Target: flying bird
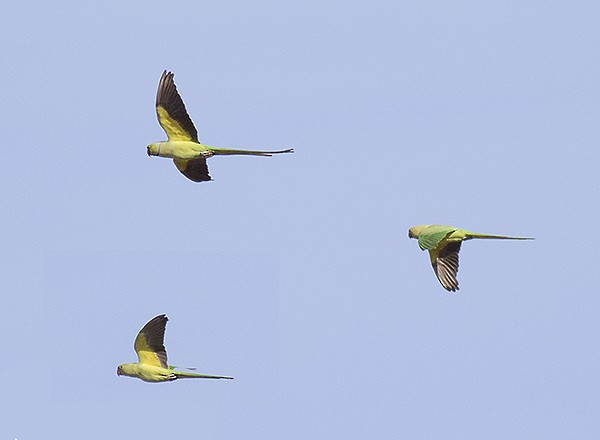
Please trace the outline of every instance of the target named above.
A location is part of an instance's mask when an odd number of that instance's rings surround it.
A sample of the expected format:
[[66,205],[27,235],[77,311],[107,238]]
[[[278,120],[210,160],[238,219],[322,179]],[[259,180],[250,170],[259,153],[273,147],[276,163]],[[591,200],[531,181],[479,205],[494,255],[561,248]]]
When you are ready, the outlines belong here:
[[522,240],[531,240],[534,238],[524,237],[517,237],[483,234],[472,232],[467,230],[449,226],[439,225],[422,225],[411,227],[408,232],[408,237],[418,239],[419,247],[423,250],[428,250],[433,269],[440,283],[446,290],[454,292],[459,290],[458,282],[456,277],[459,265],[459,253],[462,241],[473,239],[499,239]]
[[182,378],[234,379],[232,377],[201,374],[185,372],[175,370],[176,367],[168,365],[166,351],[164,345],[164,335],[168,318],[163,314],[152,318],[140,331],[135,339],[134,348],[138,356],[139,363],[127,363],[119,365],[117,369],[117,375],[123,375],[138,378],[147,382],[156,382],[171,381]]
[[258,151],[218,148],[202,144],[198,138],[197,130],[187,112],[183,101],[177,90],[173,78],[174,74],[165,70],[162,74],[159,82],[156,99],[156,110],[159,123],[169,137],[167,141],[149,144],[147,148],[147,155],[172,158],[177,168],[189,179],[195,182],[211,181],[208,169],[206,159],[214,155],[246,155],[267,156],[283,153],[292,153],[293,149],[274,151]]

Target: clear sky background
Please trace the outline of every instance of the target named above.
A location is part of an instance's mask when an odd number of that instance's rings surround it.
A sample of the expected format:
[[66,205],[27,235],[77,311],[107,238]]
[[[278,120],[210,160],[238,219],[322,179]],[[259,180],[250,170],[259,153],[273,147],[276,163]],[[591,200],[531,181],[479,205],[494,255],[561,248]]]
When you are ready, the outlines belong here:
[[[596,1],[242,2],[3,2],[0,32],[2,159],[0,163],[0,274],[2,281],[1,329],[3,336],[0,439],[200,438],[205,439],[465,439],[600,438],[600,298],[597,279],[600,166],[600,5]],[[224,147],[276,149],[294,147],[295,154],[269,158],[223,157],[208,159],[213,182],[194,184],[178,172],[170,160],[146,157],[146,144],[166,138],[156,120],[153,100],[162,70],[175,71],[175,81],[204,143]],[[117,364],[136,360],[132,341],[145,322],[162,312],[169,316],[165,342],[171,364],[197,367],[201,372],[235,376],[235,381],[187,381],[153,384],[115,375]],[[434,277],[427,255],[406,235],[409,226],[426,223],[450,224],[485,233],[533,236],[532,242],[471,241],[462,246],[459,293],[447,293]]]

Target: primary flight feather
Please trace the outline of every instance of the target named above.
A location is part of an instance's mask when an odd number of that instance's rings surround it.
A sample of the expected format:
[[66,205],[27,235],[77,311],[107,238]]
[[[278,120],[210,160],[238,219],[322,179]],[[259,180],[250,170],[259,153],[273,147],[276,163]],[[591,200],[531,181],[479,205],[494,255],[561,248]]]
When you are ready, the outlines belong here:
[[459,265],[459,253],[462,241],[473,239],[499,239],[522,240],[531,240],[534,238],[524,237],[516,237],[476,233],[467,230],[449,226],[439,225],[420,225],[409,228],[408,237],[418,239],[419,247],[423,250],[428,250],[432,266],[435,274],[442,286],[449,291],[455,291],[459,290],[458,281],[456,277]]
[[234,379],[232,377],[224,376],[219,376],[184,372],[175,370],[176,367],[168,365],[166,350],[164,346],[164,335],[168,318],[163,314],[152,319],[141,329],[136,338],[134,344],[134,348],[138,356],[138,363],[127,363],[119,365],[117,369],[117,375],[123,375],[138,378],[147,382],[158,382],[171,381],[182,378]]
[[159,123],[166,133],[169,140],[162,142],[153,143],[147,146],[147,155],[172,158],[178,170],[189,179],[196,182],[211,181],[208,169],[206,159],[214,155],[245,155],[268,156],[281,153],[292,153],[293,149],[274,151],[259,151],[230,149],[213,147],[203,144],[199,141],[196,128],[188,114],[182,99],[178,92],[173,79],[174,74],[165,70],[160,79],[156,99],[156,110]]

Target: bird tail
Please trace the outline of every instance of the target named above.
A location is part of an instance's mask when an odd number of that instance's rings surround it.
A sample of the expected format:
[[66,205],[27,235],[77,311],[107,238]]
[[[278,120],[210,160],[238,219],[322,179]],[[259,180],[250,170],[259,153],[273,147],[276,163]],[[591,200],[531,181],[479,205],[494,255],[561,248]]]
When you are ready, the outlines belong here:
[[466,236],[470,239],[500,239],[521,240],[534,240],[534,238],[528,237],[520,237],[506,236],[498,235],[482,234],[469,232]]
[[246,155],[267,156],[271,156],[274,154],[289,153],[293,153],[294,151],[293,149],[289,149],[273,151],[264,151],[248,150],[228,149],[224,148],[210,147],[211,152],[215,155]]
[[181,378],[196,378],[217,379],[233,379],[233,377],[225,376],[210,375],[197,373],[191,373],[179,371],[173,371],[173,375],[174,373],[176,375],[178,379]]

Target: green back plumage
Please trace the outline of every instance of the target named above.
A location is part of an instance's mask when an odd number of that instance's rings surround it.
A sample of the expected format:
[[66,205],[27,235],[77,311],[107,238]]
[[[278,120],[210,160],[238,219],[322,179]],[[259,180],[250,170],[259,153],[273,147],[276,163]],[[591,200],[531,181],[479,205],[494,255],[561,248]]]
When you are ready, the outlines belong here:
[[431,225],[426,228],[419,234],[418,241],[419,247],[423,250],[429,250],[436,249],[441,241],[457,229],[442,225]]

